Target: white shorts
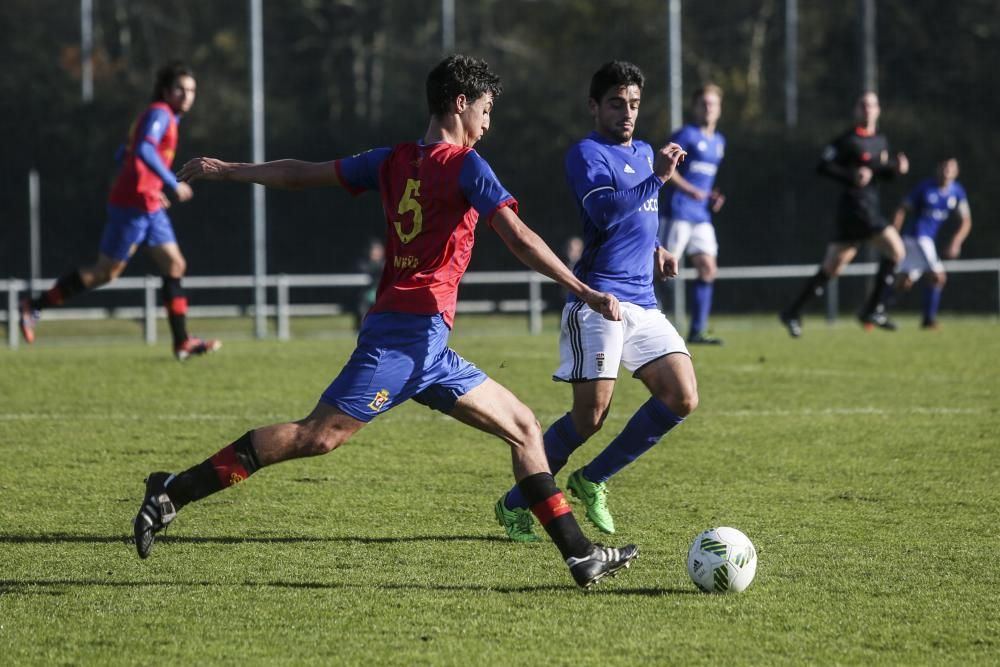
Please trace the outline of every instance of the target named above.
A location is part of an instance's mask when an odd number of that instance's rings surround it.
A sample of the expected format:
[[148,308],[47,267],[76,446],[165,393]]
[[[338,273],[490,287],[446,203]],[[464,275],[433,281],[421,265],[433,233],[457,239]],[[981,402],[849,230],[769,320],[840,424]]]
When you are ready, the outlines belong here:
[[645,309],[631,303],[621,302],[622,321],[610,321],[584,303],[569,303],[563,309],[560,342],[560,365],[552,377],[556,380],[571,382],[608,378],[616,379],[620,365],[633,372],[652,361],[671,353],[682,353],[690,355],[683,339],[661,311],[655,308]]
[[661,242],[671,254],[679,258],[685,251],[688,256],[702,254],[714,257],[718,256],[718,245],[713,223],[707,222],[693,223],[681,220],[663,220],[665,239],[661,238]]
[[938,256],[934,240],[926,236],[913,237],[909,236],[904,236],[905,257],[898,268],[898,273],[907,274],[911,281],[917,281],[925,272],[944,273],[944,266]]

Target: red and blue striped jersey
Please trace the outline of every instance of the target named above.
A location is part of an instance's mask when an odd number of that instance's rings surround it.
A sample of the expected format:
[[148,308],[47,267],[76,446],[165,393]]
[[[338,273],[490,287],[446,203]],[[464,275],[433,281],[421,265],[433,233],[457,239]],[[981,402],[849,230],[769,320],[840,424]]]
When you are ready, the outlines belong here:
[[161,195],[164,183],[162,179],[139,155],[142,141],[153,145],[158,156],[168,171],[173,161],[178,141],[178,128],[177,117],[165,102],[159,101],[150,104],[138,118],[130,130],[120,170],[110,192],[108,203],[115,206],[153,212],[162,208]]
[[510,206],[517,211],[517,202],[501,184],[488,164],[473,149],[445,143],[424,144],[409,141],[390,148],[376,149],[336,162],[338,177],[347,190],[355,194],[376,188],[380,193],[386,220],[386,261],[371,312],[391,312],[432,315],[440,313],[449,327],[453,324],[459,283],[470,262],[476,226],[481,215],[489,222],[500,207]]

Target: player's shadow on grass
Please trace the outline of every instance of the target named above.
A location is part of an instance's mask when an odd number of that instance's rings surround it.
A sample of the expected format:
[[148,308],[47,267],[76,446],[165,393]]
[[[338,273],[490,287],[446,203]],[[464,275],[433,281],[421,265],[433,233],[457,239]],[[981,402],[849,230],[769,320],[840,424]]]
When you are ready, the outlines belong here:
[[[500,536],[468,535],[365,536],[179,536],[161,533],[156,540],[158,544],[180,543],[227,544],[256,543],[260,544],[307,543],[347,543],[380,544],[420,542],[458,542],[473,541],[509,543],[509,539]],[[59,533],[39,535],[0,535],[0,544],[37,544],[60,543],[103,544],[120,543],[132,544],[132,535],[107,536],[95,535],[80,535]]]
[[[0,580],[0,594],[59,596],[69,593],[69,589],[83,587],[139,588],[170,586],[233,588],[276,588],[322,590],[372,589],[398,591],[423,591],[478,592],[511,594],[565,592],[579,594],[572,584],[546,584],[515,586],[494,586],[482,584],[445,584],[379,583],[359,584],[328,582],[249,581],[241,582],[220,582],[204,580],[176,581],[125,581],[90,579],[26,579],[22,580]],[[587,590],[582,594],[589,595],[656,597],[682,595],[704,595],[696,590],[654,587],[615,587],[615,584],[602,582],[598,587]]]

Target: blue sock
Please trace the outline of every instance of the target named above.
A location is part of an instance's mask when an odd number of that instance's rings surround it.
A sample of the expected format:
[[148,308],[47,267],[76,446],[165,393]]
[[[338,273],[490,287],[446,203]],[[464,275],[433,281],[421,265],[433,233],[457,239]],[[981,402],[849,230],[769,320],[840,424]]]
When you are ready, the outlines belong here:
[[[569,457],[573,451],[583,444],[584,440],[579,434],[571,418],[570,413],[566,414],[551,425],[543,437],[546,455],[553,476],[564,467]],[[528,508],[528,503],[517,484],[506,494],[505,505],[507,509],[522,508]]]
[[707,323],[712,303],[714,283],[698,279],[693,282],[691,294],[691,319],[689,337],[693,337],[703,332],[707,327]]
[[923,296],[923,318],[924,324],[929,324],[936,321],[941,299],[942,289],[940,286],[934,286],[928,285],[924,287]]
[[605,482],[612,476],[632,462],[649,449],[674,427],[684,421],[657,398],[652,397],[634,414],[620,434],[596,457],[583,470],[584,477],[592,482],[598,483]]

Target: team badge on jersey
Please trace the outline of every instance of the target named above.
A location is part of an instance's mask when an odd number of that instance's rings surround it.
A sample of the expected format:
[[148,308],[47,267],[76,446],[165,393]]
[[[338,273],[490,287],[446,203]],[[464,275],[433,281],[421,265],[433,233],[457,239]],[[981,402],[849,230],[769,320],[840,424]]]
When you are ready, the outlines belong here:
[[390,395],[387,389],[382,389],[377,393],[373,399],[368,405],[369,408],[376,412],[380,411],[384,406],[388,400]]

